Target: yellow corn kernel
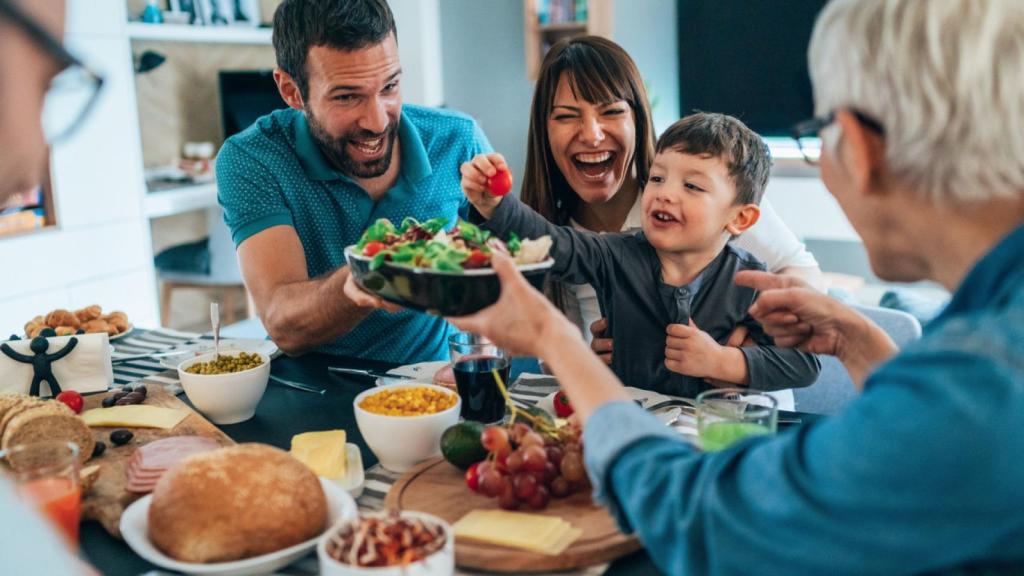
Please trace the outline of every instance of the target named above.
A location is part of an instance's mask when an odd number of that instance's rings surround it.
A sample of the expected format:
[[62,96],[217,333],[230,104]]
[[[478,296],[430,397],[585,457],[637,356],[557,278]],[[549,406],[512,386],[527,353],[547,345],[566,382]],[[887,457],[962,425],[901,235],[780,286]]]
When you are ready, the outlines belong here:
[[367,397],[360,403],[360,407],[369,412],[378,414],[394,416],[416,416],[441,412],[455,406],[457,399],[453,393],[439,391],[429,387],[414,387],[412,388],[386,389]]

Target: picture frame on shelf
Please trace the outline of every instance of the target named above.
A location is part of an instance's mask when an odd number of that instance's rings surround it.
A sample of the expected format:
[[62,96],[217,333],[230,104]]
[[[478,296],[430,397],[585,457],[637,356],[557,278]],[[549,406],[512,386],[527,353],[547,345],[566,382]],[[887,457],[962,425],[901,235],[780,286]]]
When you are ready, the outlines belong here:
[[193,24],[198,24],[196,16],[195,0],[168,0],[168,5],[169,9],[172,14],[184,14],[187,19],[185,23],[190,25]]
[[220,26],[227,25],[231,23],[229,16],[233,15],[233,10],[224,10],[230,8],[231,0],[194,0],[195,11],[196,15],[195,23],[198,25],[211,26]]
[[233,8],[233,12],[232,16],[234,25],[257,28],[261,25],[261,13],[259,0],[226,0]]
[[208,0],[211,6],[210,19],[211,24],[216,26],[223,25],[232,25],[234,22],[234,4],[233,0]]

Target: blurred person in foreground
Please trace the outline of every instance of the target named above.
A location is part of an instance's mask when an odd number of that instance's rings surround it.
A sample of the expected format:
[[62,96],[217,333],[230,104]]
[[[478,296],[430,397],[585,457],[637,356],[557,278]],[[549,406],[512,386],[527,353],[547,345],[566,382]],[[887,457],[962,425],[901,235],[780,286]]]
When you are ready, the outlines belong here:
[[[48,146],[69,135],[85,116],[94,103],[102,82],[64,49],[60,39],[64,34],[65,0],[0,0],[0,205],[11,195],[38,187],[47,166]],[[5,574],[75,574],[95,572],[76,558],[61,538],[32,507],[30,503],[20,499],[13,485],[0,474],[0,556]],[[43,118],[44,101],[51,90],[62,90],[64,96],[74,95],[63,108],[48,116],[45,133]]]

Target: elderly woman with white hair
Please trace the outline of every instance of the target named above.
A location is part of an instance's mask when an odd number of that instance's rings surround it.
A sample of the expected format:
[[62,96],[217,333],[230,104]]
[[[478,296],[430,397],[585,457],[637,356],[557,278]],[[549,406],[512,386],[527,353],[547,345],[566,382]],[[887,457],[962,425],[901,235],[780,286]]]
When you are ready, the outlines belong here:
[[453,320],[460,328],[483,333],[516,352],[538,355],[551,365],[584,423],[585,460],[599,500],[609,506],[625,528],[635,530],[658,566],[669,574],[817,574],[1024,573],[1024,2],[1017,0],[835,0],[819,16],[809,51],[818,119],[801,125],[801,133],[822,136],[821,176],[865,242],[876,275],[891,281],[935,280],[955,292],[949,307],[927,327],[922,339],[899,352],[882,330],[849,308],[781,277],[748,271],[736,281],[763,290],[751,311],[780,344],[837,356],[864,389],[862,395],[836,416],[773,437],[750,438],[718,453],[701,453],[633,404],[612,373],[591,354],[573,326],[523,280],[507,260],[495,262],[504,285],[500,302],[475,316]]

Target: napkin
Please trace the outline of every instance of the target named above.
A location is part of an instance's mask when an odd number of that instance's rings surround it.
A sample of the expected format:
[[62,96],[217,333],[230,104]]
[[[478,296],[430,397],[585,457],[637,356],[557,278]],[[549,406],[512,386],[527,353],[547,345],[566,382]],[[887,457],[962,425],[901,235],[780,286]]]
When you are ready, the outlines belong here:
[[[78,340],[76,347],[66,356],[52,363],[52,371],[62,390],[72,390],[84,393],[106,391],[113,382],[113,373],[111,361],[111,349],[106,333],[71,336],[48,337],[49,346],[46,353],[53,354],[64,348],[72,337]],[[33,364],[19,362],[0,352],[0,393],[15,393],[28,394],[34,374]],[[4,342],[17,352],[29,356],[33,355],[30,346],[31,339]],[[40,395],[45,396],[52,395],[46,382],[40,386]]]

